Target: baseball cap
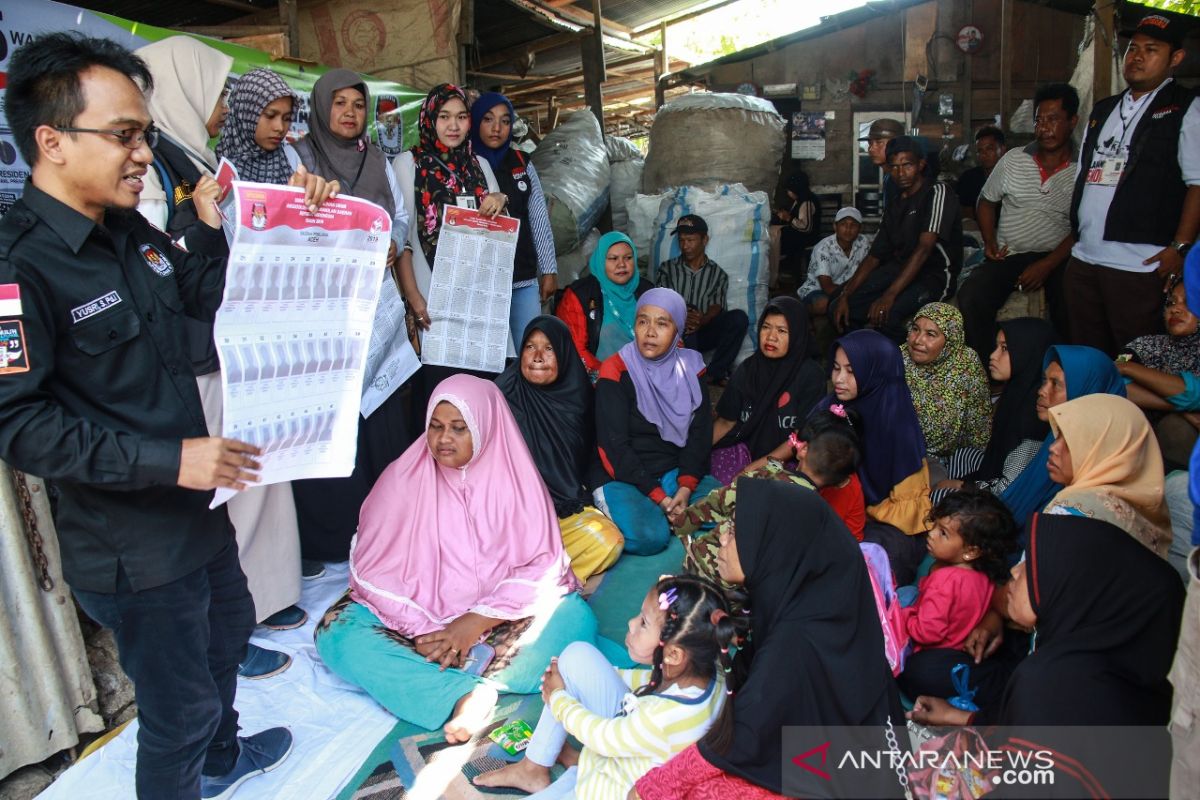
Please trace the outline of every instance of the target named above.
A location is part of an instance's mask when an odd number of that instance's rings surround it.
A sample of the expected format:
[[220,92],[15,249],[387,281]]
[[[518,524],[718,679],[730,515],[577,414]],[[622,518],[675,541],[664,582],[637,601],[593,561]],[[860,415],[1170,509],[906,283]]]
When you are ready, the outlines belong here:
[[856,207],[843,207],[837,211],[834,220],[835,224],[840,221],[847,218],[852,218],[861,224],[863,220],[861,212]]
[[882,139],[888,139],[903,135],[904,131],[903,125],[899,121],[888,118],[880,118],[873,121],[866,137],[859,138],[859,141],[866,141]]
[[689,214],[681,217],[677,226],[672,232],[672,235],[683,233],[696,233],[704,235],[708,234],[708,227],[704,219],[697,215]]
[[1121,35],[1129,37],[1139,33],[1169,44],[1175,47],[1181,47],[1184,39],[1188,32],[1185,20],[1177,16],[1158,13],[1147,13],[1140,18],[1134,27],[1121,31]]

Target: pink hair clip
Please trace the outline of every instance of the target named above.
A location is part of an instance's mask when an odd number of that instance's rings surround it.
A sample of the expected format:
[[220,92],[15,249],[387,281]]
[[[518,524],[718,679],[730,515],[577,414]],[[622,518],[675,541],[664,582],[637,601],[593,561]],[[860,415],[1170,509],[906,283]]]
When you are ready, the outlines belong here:
[[829,411],[835,415],[844,419],[848,418],[847,412],[843,404],[834,403],[829,407]]
[[668,590],[659,594],[658,599],[658,603],[660,610],[667,611],[677,598],[678,590],[674,586]]
[[790,446],[794,449],[798,450],[803,443],[798,434],[794,431],[789,434],[788,441]]

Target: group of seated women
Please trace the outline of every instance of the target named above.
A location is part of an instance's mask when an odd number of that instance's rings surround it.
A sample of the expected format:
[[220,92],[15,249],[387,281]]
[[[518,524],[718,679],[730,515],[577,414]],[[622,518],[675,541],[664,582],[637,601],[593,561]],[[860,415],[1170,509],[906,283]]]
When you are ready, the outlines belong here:
[[[524,758],[474,779],[482,786],[516,788],[550,797],[777,797],[797,790],[779,767],[782,726],[813,724],[875,725],[886,748],[886,730],[907,722],[961,724],[967,716],[947,701],[967,685],[983,719],[1022,724],[1166,724],[1169,708],[1168,671],[1181,618],[1183,587],[1165,559],[1172,532],[1164,503],[1162,454],[1145,415],[1129,400],[1115,364],[1091,348],[1056,344],[1046,322],[1029,319],[1002,323],[988,369],[1000,395],[980,411],[974,393],[990,384],[954,355],[962,349],[958,312],[939,303],[920,311],[905,349],[870,330],[855,331],[835,340],[826,374],[812,351],[803,305],[785,297],[770,302],[758,322],[759,349],[738,368],[725,399],[710,408],[700,355],[680,346],[684,301],[671,290],[643,291],[612,320],[631,320],[632,336],[590,370],[566,321],[544,315],[526,325],[517,360],[494,382],[463,374],[442,381],[427,404],[426,435],[386,470],[365,502],[351,556],[351,588],[317,627],[317,649],[328,666],[402,718],[466,742],[488,724],[499,692],[542,693],[546,706]],[[581,583],[618,561],[663,551],[674,534],[685,542],[683,563],[649,587],[621,648],[601,638]],[[708,465],[728,457],[733,475],[720,482]],[[1081,662],[1075,643],[1102,632]],[[956,376],[935,395],[940,372]],[[1076,668],[1095,678],[1066,680]],[[879,797],[897,793],[881,781]],[[552,781],[556,762],[569,769]],[[942,441],[941,458],[926,443]]]
[[[489,723],[499,692],[541,693],[546,704],[525,757],[476,781],[538,792],[540,797],[776,797],[812,788],[785,782],[781,758],[785,725],[856,725],[878,730],[878,749],[907,747],[902,688],[918,721],[964,723],[967,714],[946,701],[965,684],[979,708],[978,718],[1025,724],[1166,724],[1171,696],[1167,676],[1180,623],[1183,589],[1167,562],[1173,534],[1163,497],[1163,452],[1143,410],[1191,425],[1200,368],[1197,321],[1172,286],[1164,309],[1167,335],[1136,340],[1116,365],[1097,350],[1058,343],[1044,320],[1001,322],[987,371],[964,345],[960,312],[940,302],[919,309],[902,348],[872,329],[849,333],[818,354],[804,305],[791,297],[769,301],[757,322],[757,350],[741,364],[713,409],[701,355],[680,345],[688,311],[681,297],[640,277],[634,244],[621,233],[604,234],[590,259],[588,275],[563,290],[554,316],[538,316],[539,301],[555,293],[553,249],[536,171],[510,147],[512,107],[501,95],[487,95],[472,109],[457,86],[436,86],[422,106],[419,142],[392,165],[363,138],[368,92],[355,74],[335,69],[315,89],[311,134],[293,147],[282,142],[296,98],[266,71],[241,77],[219,147],[248,179],[282,183],[300,166],[384,207],[395,217],[393,271],[415,333],[434,325],[426,301],[444,205],[463,202],[524,218],[510,314],[516,357],[496,379],[423,367],[411,388],[425,434],[406,446],[406,421],[390,403],[361,423],[357,469],[351,478],[295,487],[302,536],[332,559],[349,548],[350,588],[317,625],[317,650],[327,666],[401,718],[465,743]],[[582,587],[625,559],[659,554],[682,539],[683,561],[646,589],[622,647],[602,639]],[[883,774],[873,796],[901,795],[893,774]],[[569,769],[552,782],[556,761]]]

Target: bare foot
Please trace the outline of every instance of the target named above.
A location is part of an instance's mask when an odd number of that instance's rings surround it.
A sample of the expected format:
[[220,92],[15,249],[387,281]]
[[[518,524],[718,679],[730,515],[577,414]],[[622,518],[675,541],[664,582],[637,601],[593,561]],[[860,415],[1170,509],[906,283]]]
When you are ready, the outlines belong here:
[[569,768],[577,765],[579,761],[580,751],[571,746],[569,743],[564,743],[557,760],[565,767]]
[[533,762],[526,757],[518,761],[497,769],[481,773],[473,779],[474,785],[484,787],[502,787],[513,788],[531,793],[537,792],[548,787],[551,782],[549,768]]
[[459,699],[450,720],[444,725],[445,739],[452,744],[464,743],[488,725],[498,700],[498,694],[494,688],[481,684]]

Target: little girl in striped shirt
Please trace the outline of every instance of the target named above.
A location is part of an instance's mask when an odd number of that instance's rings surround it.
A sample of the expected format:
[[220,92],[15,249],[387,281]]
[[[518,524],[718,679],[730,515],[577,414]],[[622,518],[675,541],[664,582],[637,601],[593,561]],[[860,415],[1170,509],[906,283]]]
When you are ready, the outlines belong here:
[[[729,647],[746,629],[746,619],[731,617],[723,592],[707,580],[693,576],[664,576],[648,591],[638,615],[630,619],[625,643],[631,659],[651,669],[616,669],[591,643],[572,642],[546,671],[542,692],[546,704],[522,760],[478,776],[474,783],[479,786],[510,787],[536,793],[535,799],[624,800],[638,778],[700,739],[714,725],[732,725],[726,695],[732,694]],[[569,768],[551,785],[550,768],[559,759]],[[585,746],[578,753],[566,743],[570,734]]]

